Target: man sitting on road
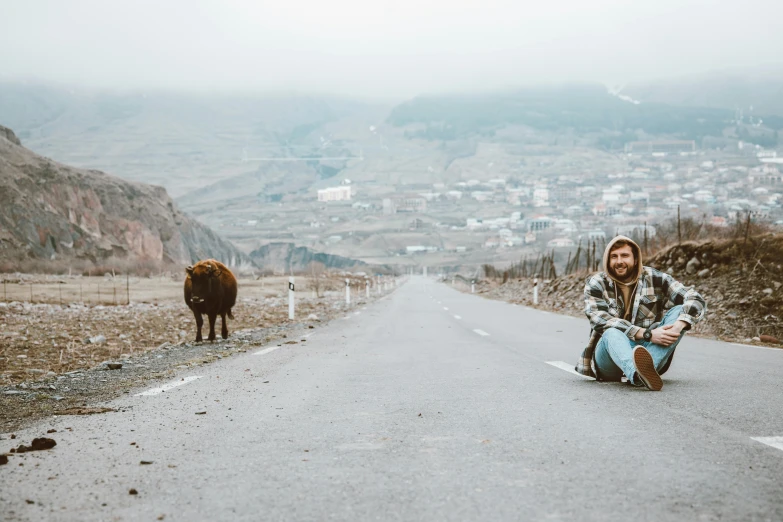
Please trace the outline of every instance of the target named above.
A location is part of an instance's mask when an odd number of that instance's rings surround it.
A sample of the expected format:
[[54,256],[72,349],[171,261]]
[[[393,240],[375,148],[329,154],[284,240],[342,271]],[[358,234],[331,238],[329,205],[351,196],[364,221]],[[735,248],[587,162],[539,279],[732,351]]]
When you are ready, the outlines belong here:
[[656,269],[642,265],[641,249],[635,242],[625,236],[617,236],[607,245],[603,258],[603,270],[589,278],[584,289],[585,311],[592,328],[591,340],[576,367],[577,372],[601,380],[620,381],[624,374],[631,384],[657,391],[663,387],[661,376],[670,366],[674,351],[685,332],[704,317],[706,309],[705,299],[692,288],[686,287],[671,276]]

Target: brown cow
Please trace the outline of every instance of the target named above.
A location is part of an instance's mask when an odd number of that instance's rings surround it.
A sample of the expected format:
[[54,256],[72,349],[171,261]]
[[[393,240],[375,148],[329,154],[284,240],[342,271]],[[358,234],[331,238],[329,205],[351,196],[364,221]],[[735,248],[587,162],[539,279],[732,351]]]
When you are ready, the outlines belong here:
[[228,338],[227,317],[234,319],[231,308],[235,305],[237,292],[237,281],[232,272],[223,264],[213,259],[207,259],[186,268],[187,275],[184,286],[184,294],[185,302],[192,311],[196,319],[197,331],[196,342],[201,342],[203,338],[201,333],[203,322],[202,314],[207,314],[209,321],[209,332],[208,341],[216,340],[215,329],[216,316],[220,315],[222,320],[222,327],[221,334],[223,339]]

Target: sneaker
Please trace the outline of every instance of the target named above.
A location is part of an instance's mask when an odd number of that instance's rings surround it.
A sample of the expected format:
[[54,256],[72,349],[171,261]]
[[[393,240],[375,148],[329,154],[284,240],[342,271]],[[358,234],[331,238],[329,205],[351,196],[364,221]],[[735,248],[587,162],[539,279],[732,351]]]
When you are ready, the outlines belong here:
[[635,377],[650,390],[654,391],[658,391],[662,389],[663,383],[661,378],[657,372],[651,355],[643,346],[636,346],[633,351],[633,359],[637,370]]

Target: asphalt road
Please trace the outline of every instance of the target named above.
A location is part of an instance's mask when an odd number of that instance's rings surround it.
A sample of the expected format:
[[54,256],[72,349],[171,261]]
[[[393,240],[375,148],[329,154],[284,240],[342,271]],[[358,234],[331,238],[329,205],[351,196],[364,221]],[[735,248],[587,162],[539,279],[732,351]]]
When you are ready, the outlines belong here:
[[415,277],[388,297],[316,330],[301,344],[265,347],[177,376],[169,390],[140,390],[108,405],[121,411],[86,417],[58,417],[0,442],[0,452],[55,428],[56,448],[11,458],[11,464],[0,467],[0,520],[574,520],[783,520],[783,438],[759,442],[754,437],[783,437],[783,350],[740,346],[689,337],[681,342],[661,392],[651,392],[618,383],[598,383],[570,373],[587,335],[587,321],[466,295],[422,277]]

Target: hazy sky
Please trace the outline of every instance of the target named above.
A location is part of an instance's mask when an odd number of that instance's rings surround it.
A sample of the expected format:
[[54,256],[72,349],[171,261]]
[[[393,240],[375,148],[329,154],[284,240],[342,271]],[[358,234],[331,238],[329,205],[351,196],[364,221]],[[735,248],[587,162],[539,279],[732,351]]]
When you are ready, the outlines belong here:
[[618,83],[693,73],[728,67],[781,63],[783,0],[661,0],[477,0],[473,2],[413,0],[244,1],[180,0],[128,1],[112,0],[0,0],[0,76],[4,79],[36,79],[99,87],[219,90],[292,90],[401,98],[425,92],[500,88],[523,84],[572,80]]

